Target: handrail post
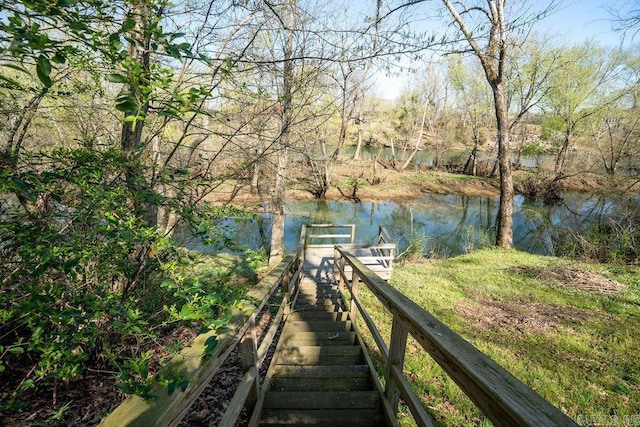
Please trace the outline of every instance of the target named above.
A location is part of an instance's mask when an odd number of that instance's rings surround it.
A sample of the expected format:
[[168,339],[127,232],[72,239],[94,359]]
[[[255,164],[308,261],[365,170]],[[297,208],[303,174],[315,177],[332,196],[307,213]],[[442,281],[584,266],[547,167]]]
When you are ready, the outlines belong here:
[[345,271],[346,265],[346,261],[345,257],[341,256],[339,260],[340,271],[339,278],[339,290],[342,292],[344,290],[345,280],[345,275],[346,275]]
[[401,373],[403,370],[408,334],[408,330],[405,324],[397,313],[394,313],[393,318],[388,360],[386,370],[385,378],[386,386],[385,395],[390,403],[395,415],[397,415],[400,396],[400,391],[392,373],[392,367],[397,367]]
[[307,225],[305,224],[303,224],[301,230],[301,234],[299,244],[304,248],[306,247],[306,243]]
[[286,315],[290,314],[290,308],[291,310],[290,303],[291,297],[290,286],[290,282],[293,275],[292,270],[287,270],[282,277],[281,284],[280,283],[282,297],[284,306],[284,314]]
[[250,324],[240,342],[239,348],[241,357],[242,369],[244,374],[254,367],[258,373],[251,388],[251,391],[246,400],[246,405],[249,411],[251,412],[258,398],[260,386],[258,353],[257,344],[256,321],[256,315],[254,312],[250,318]]
[[353,244],[354,244],[355,240],[355,224],[352,224],[350,225],[351,229],[351,234],[350,243]]
[[351,321],[354,326],[356,325],[356,316],[358,312],[358,308],[356,302],[359,296],[359,283],[360,279],[357,272],[354,269],[352,272],[352,277],[350,290],[351,296],[350,313],[350,317]]

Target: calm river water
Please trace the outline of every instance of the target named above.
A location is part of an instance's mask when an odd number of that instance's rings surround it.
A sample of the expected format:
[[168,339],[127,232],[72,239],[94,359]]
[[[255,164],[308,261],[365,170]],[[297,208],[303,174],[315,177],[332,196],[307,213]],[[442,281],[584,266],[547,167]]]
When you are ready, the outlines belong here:
[[[427,195],[402,203],[390,202],[310,201],[291,201],[286,203],[285,242],[287,251],[293,250],[297,245],[302,225],[315,223],[355,224],[357,243],[372,243],[377,236],[379,224],[385,225],[399,242],[401,251],[413,237],[426,241],[426,254],[432,251],[442,256],[449,256],[463,253],[493,240],[498,203],[498,197],[470,197],[450,195]],[[578,231],[595,221],[623,219],[626,212],[637,211],[640,207],[640,196],[613,196],[576,193],[566,193],[561,201],[550,203],[528,200],[521,196],[515,197],[514,224],[514,245],[520,250],[540,254],[553,254],[555,238],[560,230]],[[269,244],[270,219],[266,213],[250,219],[224,221],[222,225],[226,230],[227,236],[253,249],[258,249]],[[216,249],[191,240],[186,246],[209,253]]]

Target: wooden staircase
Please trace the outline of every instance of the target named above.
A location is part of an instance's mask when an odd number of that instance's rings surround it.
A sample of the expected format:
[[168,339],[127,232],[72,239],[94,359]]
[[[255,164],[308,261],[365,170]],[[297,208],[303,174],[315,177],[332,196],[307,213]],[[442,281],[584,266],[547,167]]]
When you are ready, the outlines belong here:
[[317,281],[307,277],[302,282],[294,308],[286,321],[268,376],[270,380],[269,388],[265,393],[259,425],[383,426],[387,424],[378,379],[373,374],[369,358],[363,350],[341,298],[337,285],[328,279]]
[[[377,245],[354,245],[354,225],[315,224],[303,227],[299,247],[249,291],[233,315],[227,331],[210,331],[200,335],[161,370],[170,374],[181,372],[193,379],[185,393],[169,393],[167,388],[158,384],[153,390],[159,397],[151,403],[132,395],[101,423],[102,427],[139,427],[177,425],[209,380],[238,345],[244,374],[218,425],[222,427],[236,427],[244,408],[252,415],[248,426],[266,425],[397,426],[396,413],[401,398],[418,426],[433,426],[432,420],[404,373],[404,361],[409,333],[419,345],[411,351],[426,351],[495,425],[536,427],[541,426],[578,426],[575,422],[429,313],[387,283],[383,278],[390,276],[395,250],[381,225]],[[392,316],[391,336],[385,340],[358,297],[360,287],[367,287]],[[381,358],[385,381],[384,391],[358,333],[352,326],[356,319],[358,328],[367,328]],[[258,340],[257,315],[267,310],[273,315],[271,324]],[[273,349],[274,342],[276,347],[268,371],[262,382],[260,366]],[[336,272],[350,305],[348,311],[334,278]],[[210,354],[208,342],[216,335],[219,342]],[[314,240],[329,239],[331,244],[313,244]],[[347,238],[346,244],[333,241]]]

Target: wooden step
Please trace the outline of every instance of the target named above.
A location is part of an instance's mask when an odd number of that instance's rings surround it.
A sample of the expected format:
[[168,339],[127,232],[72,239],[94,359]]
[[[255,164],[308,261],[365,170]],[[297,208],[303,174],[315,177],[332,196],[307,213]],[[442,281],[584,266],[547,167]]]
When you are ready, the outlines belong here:
[[299,292],[304,293],[339,293],[339,287],[334,285],[329,286],[301,285],[299,288]]
[[339,285],[333,282],[319,283],[317,284],[313,282],[302,282],[300,286],[301,289],[338,289]]
[[268,409],[356,409],[377,408],[381,408],[381,395],[375,391],[354,391],[350,392],[342,391],[285,391],[281,392],[277,391],[269,391],[265,396],[264,407]]
[[364,378],[370,375],[369,367],[365,364],[357,365],[335,365],[321,366],[309,365],[305,366],[289,365],[276,365],[274,368],[274,376],[294,378],[326,378],[343,377]]
[[323,285],[330,285],[335,284],[335,278],[323,277],[318,277],[304,276],[302,282],[304,284],[311,284],[316,285],[314,284]]
[[332,391],[336,392],[359,391],[368,391],[373,390],[373,383],[371,380],[370,372],[367,365],[346,365],[306,366],[276,365],[274,370],[275,372],[271,385],[271,390],[280,391],[321,391],[325,392]]
[[356,391],[370,391],[374,389],[374,385],[369,375],[363,378],[357,377],[319,378],[300,378],[278,377],[272,378],[270,390],[275,391],[339,391],[343,392]]
[[290,313],[286,321],[315,320],[323,320],[344,321],[349,320],[349,312],[337,312],[315,311],[295,311]]
[[310,344],[303,344],[306,345],[326,345],[330,346],[337,345],[347,345],[355,343],[355,332],[348,332],[344,331],[338,332],[331,331],[327,332],[320,331],[314,332],[306,332],[284,331],[280,339],[289,347],[293,346],[292,342],[298,342],[295,346],[300,346],[302,342]]
[[356,365],[364,363],[364,359],[361,348],[353,345],[317,346],[300,345],[300,346],[291,345],[282,347],[276,356],[274,363],[284,365]]
[[327,296],[339,296],[341,293],[337,290],[324,290],[308,289],[306,290],[302,289],[298,292],[300,296],[316,296],[320,295]]
[[338,426],[359,427],[374,427],[386,425],[382,411],[378,409],[339,409],[329,410],[325,409],[313,410],[266,409],[263,414],[263,418],[260,425],[267,425],[271,426],[282,425],[310,425],[336,427]]
[[342,309],[339,305],[335,304],[329,305],[324,304],[320,305],[312,304],[296,304],[294,308],[295,311],[316,311],[333,312],[342,311]]
[[298,297],[295,307],[317,305],[335,305],[341,303],[340,297]]
[[298,300],[303,299],[311,300],[332,299],[334,300],[338,298],[341,298],[341,295],[337,293],[300,293],[297,298]]
[[307,332],[350,332],[352,329],[351,321],[334,321],[312,320],[306,320],[296,321],[288,320],[283,330],[283,336],[287,336],[294,333]]
[[299,294],[297,298],[298,301],[303,300],[313,301],[320,300],[324,300],[328,299],[334,301],[342,298],[342,296],[338,294]]

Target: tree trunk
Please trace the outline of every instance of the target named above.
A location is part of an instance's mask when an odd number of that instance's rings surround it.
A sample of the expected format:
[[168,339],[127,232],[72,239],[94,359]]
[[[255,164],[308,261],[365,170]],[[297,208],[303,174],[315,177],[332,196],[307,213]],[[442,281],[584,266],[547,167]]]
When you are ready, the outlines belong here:
[[[273,221],[272,221],[271,244],[269,260],[269,267],[275,266],[283,259],[284,253],[284,207],[286,184],[287,164],[288,148],[287,150],[288,129],[285,134],[280,135],[280,144],[282,144],[279,150],[278,157],[273,197],[272,208]],[[287,120],[283,118],[283,125]]]
[[253,151],[253,156],[254,158],[252,167],[251,190],[252,194],[258,194],[258,186],[260,171],[258,160],[259,156],[259,148],[255,148]]
[[428,109],[426,104],[425,104],[419,135],[416,141],[413,149],[409,156],[405,160],[400,169],[400,171],[404,171],[408,167],[418,150],[419,149],[424,132],[425,123]]
[[294,74],[292,57],[293,53],[293,47],[296,1],[294,0],[286,5],[290,7],[288,19],[288,32],[284,55],[283,70],[282,119],[278,143],[279,148],[272,207],[273,220],[272,224],[271,243],[269,262],[269,268],[276,265],[284,258],[284,208],[287,172],[289,138],[292,119],[293,95],[293,84]]
[[[493,92],[498,134],[498,161],[500,173],[500,201],[496,229],[496,245],[510,249],[513,245],[513,184],[510,161],[509,135],[507,102],[505,97],[504,68],[507,56],[507,28],[504,8],[507,0],[487,0],[487,8],[478,7],[474,8],[484,13],[490,26],[488,44],[483,50],[451,0],[443,0],[444,4],[458,25],[460,30],[481,63]],[[454,4],[462,7],[463,11],[467,12],[462,1]]]
[[571,125],[569,125],[566,130],[564,140],[562,145],[556,157],[555,164],[555,173],[557,177],[561,176],[563,174],[566,160],[566,156],[572,142],[573,130]]
[[[143,193],[148,190],[148,186],[143,169],[139,163],[139,156],[141,149],[142,133],[144,120],[137,120],[131,121],[124,121],[121,134],[121,148],[123,153],[124,171],[127,186],[132,195],[132,200],[138,214],[142,216],[147,226],[158,226],[158,206],[140,199]],[[131,99],[135,100],[133,109],[124,112],[124,118],[136,117],[144,119],[148,111],[149,105],[148,97],[141,88],[150,74],[151,60],[150,36],[147,32],[148,20],[150,12],[142,1],[136,1],[131,6],[130,13],[135,23],[131,36],[132,40],[129,47],[129,54],[142,69],[142,73],[138,76],[131,75],[128,90],[132,95]]]
[[467,175],[476,176],[477,172],[477,161],[478,143],[476,139],[474,147],[463,169],[463,173]]
[[513,248],[513,219],[514,193],[510,159],[509,135],[508,126],[508,115],[503,82],[498,82],[491,85],[494,97],[498,134],[498,159],[500,174],[500,199],[496,229],[496,245],[505,248]]
[[358,160],[360,159],[362,144],[362,131],[363,115],[362,111],[359,112],[358,121],[358,136],[356,148],[354,153],[353,160]]

